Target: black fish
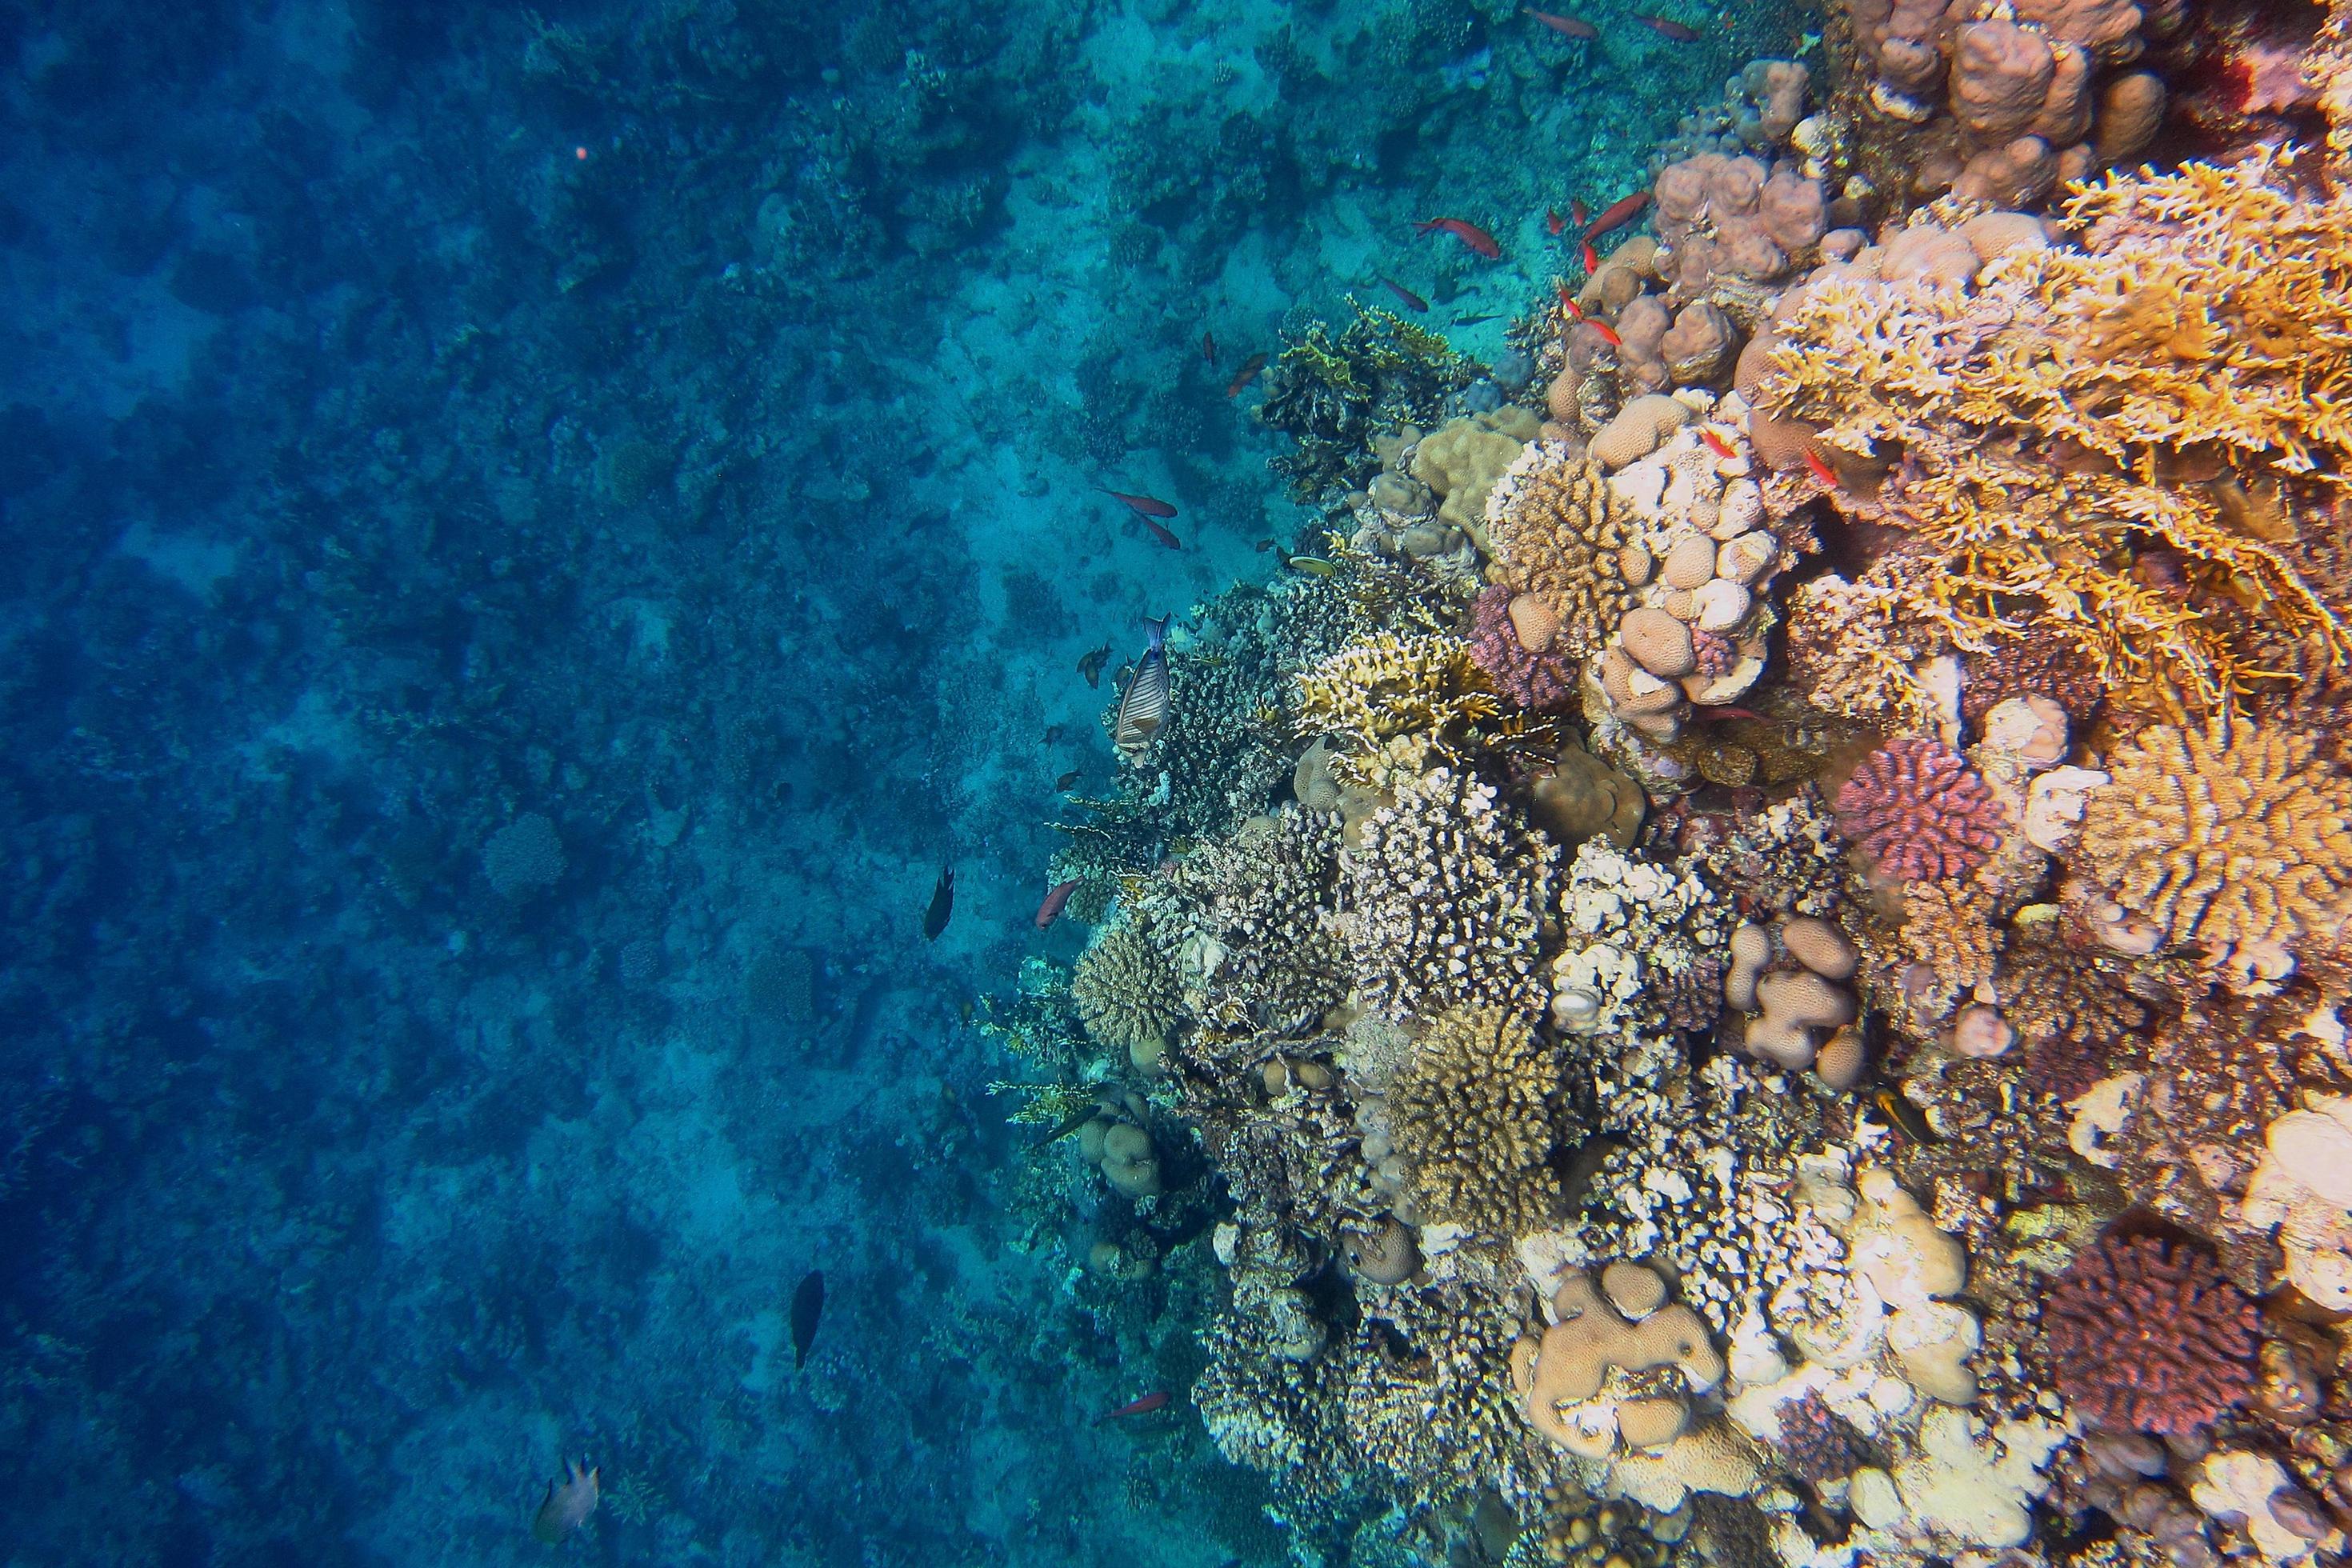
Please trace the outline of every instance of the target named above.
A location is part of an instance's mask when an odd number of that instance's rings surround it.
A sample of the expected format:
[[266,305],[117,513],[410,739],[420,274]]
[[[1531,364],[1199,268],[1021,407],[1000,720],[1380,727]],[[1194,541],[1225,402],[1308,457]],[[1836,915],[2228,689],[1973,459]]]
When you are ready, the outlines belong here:
[[1110,645],[1108,641],[1098,648],[1087,653],[1078,663],[1077,669],[1091,688],[1098,688],[1100,675],[1109,654]]
[[793,1299],[790,1316],[796,1371],[804,1366],[805,1357],[815,1337],[824,1300],[824,1284],[822,1271],[812,1270],[799,1282]]
[[942,869],[923,918],[922,931],[926,941],[936,940],[946,929],[951,917],[953,903],[954,871],[951,865]]
[[1079,781],[1083,773],[1083,769],[1073,769],[1060,775],[1056,782],[1055,787],[1057,791],[1066,791]]
[[1050,744],[1059,743],[1066,733],[1066,725],[1056,723],[1047,727],[1044,734],[1044,743]]

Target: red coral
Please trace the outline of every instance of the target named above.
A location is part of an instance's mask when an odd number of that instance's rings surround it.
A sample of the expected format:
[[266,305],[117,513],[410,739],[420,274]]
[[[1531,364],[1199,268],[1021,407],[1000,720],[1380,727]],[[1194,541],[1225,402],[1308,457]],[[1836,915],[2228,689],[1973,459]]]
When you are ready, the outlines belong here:
[[2203,1252],[2154,1237],[2104,1237],[2080,1253],[2050,1289],[2042,1311],[2046,1352],[2056,1385],[2085,1425],[2178,1436],[2203,1427],[2250,1394],[2260,1336],[2257,1309]]
[[1691,635],[1696,664],[1696,673],[1711,680],[1729,675],[1738,663],[1739,655],[1736,645],[1720,634],[1694,626]]
[[1878,1462],[1879,1458],[1869,1442],[1853,1426],[1831,1410],[1817,1391],[1811,1390],[1779,1406],[1780,1453],[1795,1474],[1816,1487],[1845,1478],[1863,1465]]
[[2053,700],[2067,711],[2078,732],[2098,719],[2104,705],[2105,689],[2074,648],[2060,637],[2046,633],[2002,640],[1985,652],[1970,652],[1964,656],[1965,680],[1961,699],[1962,715],[1972,724],[1979,724],[1990,709],[2010,697],[2038,695]]
[[1834,805],[1839,826],[1885,873],[1905,881],[1938,879],[1962,875],[1983,864],[2000,841],[2002,815],[1988,784],[1957,751],[1937,740],[1911,738],[1895,740],[1870,754],[1839,790]]
[[1509,616],[1510,591],[1496,584],[1483,588],[1475,600],[1470,649],[1473,661],[1493,679],[1495,686],[1524,709],[1540,711],[1566,708],[1576,693],[1572,661],[1557,652],[1532,653],[1520,644]]

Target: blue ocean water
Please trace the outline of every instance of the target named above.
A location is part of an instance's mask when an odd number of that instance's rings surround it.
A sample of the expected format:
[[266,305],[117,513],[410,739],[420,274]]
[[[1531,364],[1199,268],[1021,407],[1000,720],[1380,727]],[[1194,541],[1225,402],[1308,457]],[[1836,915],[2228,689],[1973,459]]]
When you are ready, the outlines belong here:
[[[1082,658],[1139,652],[1141,617],[1188,610],[1311,540],[1236,373],[1313,319],[1416,295],[1457,348],[1490,362],[1558,268],[1545,210],[1633,189],[1651,145],[1751,55],[1791,47],[1791,16],[1716,16],[1695,46],[1624,26],[1571,43],[1499,0],[553,0],[539,8],[439,0],[8,1],[0,114],[0,489],[10,563],[0,598],[0,816],[9,867],[0,970],[0,1563],[473,1564],[549,1560],[530,1525],[567,1462],[596,1467],[603,1505],[556,1553],[606,1563],[818,1564],[1336,1563],[1337,1540],[1270,1523],[1265,1483],[1223,1462],[1182,1408],[1209,1268],[1115,1286],[1084,1276],[1087,1194],[985,1087],[1016,1072],[971,1023],[976,997],[1081,933],[1032,923],[1067,788],[1108,789],[1113,763]],[[810,1270],[824,1276],[823,1316],[796,1369],[790,1305]],[[1492,229],[1497,260],[1412,225],[1444,215]],[[1104,489],[1165,500],[1171,550]],[[925,908],[952,864],[952,919],[926,942]],[[1145,1420],[1094,1418],[1155,1390],[1179,1396]]]

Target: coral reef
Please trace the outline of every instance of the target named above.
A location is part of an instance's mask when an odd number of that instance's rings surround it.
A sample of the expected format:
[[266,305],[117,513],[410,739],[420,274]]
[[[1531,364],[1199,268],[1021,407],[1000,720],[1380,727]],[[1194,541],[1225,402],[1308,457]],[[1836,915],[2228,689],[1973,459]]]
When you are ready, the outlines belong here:
[[1129,1055],[1139,1066],[1157,1062],[1179,1017],[1176,976],[1167,959],[1140,931],[1128,924],[1102,929],[1076,963],[1070,981],[1070,994],[1089,1034],[1101,1043]]
[[1434,1019],[1387,1087],[1385,1118],[1392,1145],[1407,1161],[1412,1207],[1425,1221],[1459,1224],[1483,1235],[1507,1239],[1545,1222],[1560,1198],[1559,1181],[1549,1161],[1569,1130],[1558,1107],[1554,1054],[1540,1043],[1522,1016],[1500,1005],[1454,1007]]
[[1983,865],[2000,840],[2001,810],[1982,775],[1948,745],[1931,739],[1906,738],[1888,742],[1867,756],[1840,787],[1835,800],[1839,827],[1883,874],[1901,882],[1957,878]]
[[2084,1250],[2053,1283],[2042,1307],[2044,1338],[2055,1384],[2084,1423],[2110,1428],[2179,1436],[2208,1426],[2251,1393],[2259,1330],[2254,1307],[2222,1274],[2210,1257],[2193,1247],[2151,1237],[2107,1237]]

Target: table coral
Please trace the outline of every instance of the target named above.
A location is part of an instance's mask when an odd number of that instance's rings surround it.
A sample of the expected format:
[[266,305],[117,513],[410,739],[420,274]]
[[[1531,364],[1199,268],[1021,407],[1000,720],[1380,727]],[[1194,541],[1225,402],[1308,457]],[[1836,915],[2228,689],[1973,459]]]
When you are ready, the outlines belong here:
[[1386,1107],[1396,1147],[1407,1159],[1415,1206],[1428,1219],[1462,1224],[1484,1235],[1507,1239],[1542,1224],[1560,1198],[1559,1180],[1549,1162],[1568,1130],[1553,1100],[1558,1071],[1552,1055],[1517,1012],[1492,1005],[1454,1009],[1437,1017],[1390,1085]]
[[1870,754],[1840,788],[1835,803],[1839,826],[1885,874],[1902,882],[1960,876],[1983,864],[2001,840],[2000,807],[1983,777],[1948,744],[1921,737],[1894,740]]
[[2084,1423],[2179,1437],[2200,1429],[2243,1399],[2251,1390],[2259,1325],[2256,1309],[2221,1273],[2210,1256],[2189,1246],[2152,1237],[2107,1237],[2086,1249],[2052,1286],[2042,1310],[2047,1357],[2057,1386]]
[[2242,721],[2198,729],[2156,726],[2117,749],[2107,763],[2114,781],[2089,795],[2079,853],[2104,886],[2130,911],[2152,922],[2168,945],[2202,947],[2219,963],[2246,949],[2289,952],[2314,933],[2330,938],[2352,909],[2352,779],[2325,757],[2316,734]]

